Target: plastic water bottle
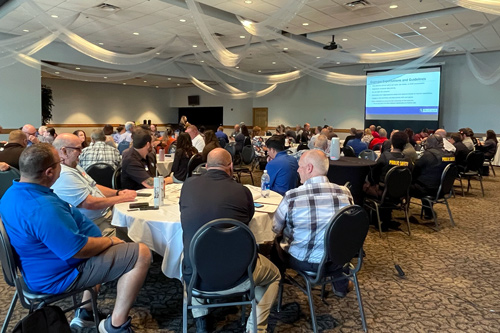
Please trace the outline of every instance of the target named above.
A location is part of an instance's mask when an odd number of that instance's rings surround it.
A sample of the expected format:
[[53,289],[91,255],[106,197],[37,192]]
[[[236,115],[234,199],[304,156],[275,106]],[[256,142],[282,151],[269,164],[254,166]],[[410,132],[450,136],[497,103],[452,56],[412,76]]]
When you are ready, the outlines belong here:
[[261,178],[261,196],[265,198],[270,196],[270,177],[266,169],[264,172]]
[[165,150],[162,148],[160,148],[159,151],[159,161],[164,161],[165,157]]

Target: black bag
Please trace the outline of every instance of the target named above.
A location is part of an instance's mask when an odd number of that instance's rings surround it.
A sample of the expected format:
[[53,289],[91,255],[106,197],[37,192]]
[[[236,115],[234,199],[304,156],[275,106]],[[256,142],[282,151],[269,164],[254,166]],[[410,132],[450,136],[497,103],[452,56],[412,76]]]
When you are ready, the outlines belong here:
[[48,306],[35,310],[33,313],[29,314],[20,321],[14,328],[13,333],[71,333],[71,329],[63,311],[59,306]]

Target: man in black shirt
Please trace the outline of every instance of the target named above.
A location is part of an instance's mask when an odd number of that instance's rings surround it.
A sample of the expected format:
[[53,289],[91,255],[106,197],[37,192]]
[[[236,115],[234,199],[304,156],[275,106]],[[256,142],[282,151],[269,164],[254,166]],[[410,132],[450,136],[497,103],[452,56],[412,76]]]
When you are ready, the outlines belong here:
[[137,190],[145,188],[153,188],[156,171],[156,155],[151,153],[153,149],[151,133],[148,131],[142,129],[138,129],[132,133],[133,146],[124,151],[122,157],[122,171],[121,176],[122,188],[125,189]]
[[[246,224],[250,222],[254,214],[254,206],[252,194],[249,189],[236,182],[232,178],[232,162],[231,155],[225,149],[217,148],[209,153],[207,159],[207,173],[201,176],[189,178],[183,185],[179,201],[184,244],[183,277],[188,284],[192,275],[192,268],[189,258],[189,247],[194,234],[205,224],[215,219],[222,218],[232,218]],[[277,295],[280,277],[279,270],[264,256],[258,255],[253,275],[256,287],[257,311],[257,322],[258,330],[265,332],[267,328],[267,321],[270,309]],[[192,309],[193,315],[196,321],[197,332],[207,332],[205,317],[208,313],[208,309]],[[247,324],[247,332],[251,332],[253,327],[251,314]],[[210,286],[205,286],[202,282],[201,289],[210,290]],[[200,304],[198,300],[193,297],[192,304]]]
[[461,133],[453,133],[451,136],[449,141],[454,145],[456,149],[455,154],[455,158],[458,169],[463,171],[465,169],[466,163],[466,159],[468,155],[471,151],[463,144],[462,139],[462,135],[459,134]]
[[8,142],[5,146],[0,148],[0,162],[4,162],[17,169],[19,169],[19,158],[21,154],[24,150],[27,145],[27,138],[24,132],[20,130],[15,130],[10,132]]

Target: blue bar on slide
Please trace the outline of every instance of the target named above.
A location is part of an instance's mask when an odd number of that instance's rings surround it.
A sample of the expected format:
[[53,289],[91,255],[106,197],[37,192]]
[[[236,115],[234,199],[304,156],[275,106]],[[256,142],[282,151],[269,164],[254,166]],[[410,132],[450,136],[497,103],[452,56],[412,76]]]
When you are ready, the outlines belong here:
[[438,107],[434,106],[415,106],[413,107],[366,107],[366,114],[399,115],[438,115]]

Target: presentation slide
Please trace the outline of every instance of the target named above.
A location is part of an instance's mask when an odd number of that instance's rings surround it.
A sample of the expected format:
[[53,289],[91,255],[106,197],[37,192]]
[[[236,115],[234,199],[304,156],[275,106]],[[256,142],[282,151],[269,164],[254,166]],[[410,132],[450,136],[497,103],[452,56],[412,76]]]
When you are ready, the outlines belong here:
[[439,115],[440,87],[441,67],[433,67],[431,68],[423,68],[407,72],[393,72],[389,75],[385,72],[367,72],[366,98],[365,101],[365,120],[396,120],[419,121],[437,121]]

